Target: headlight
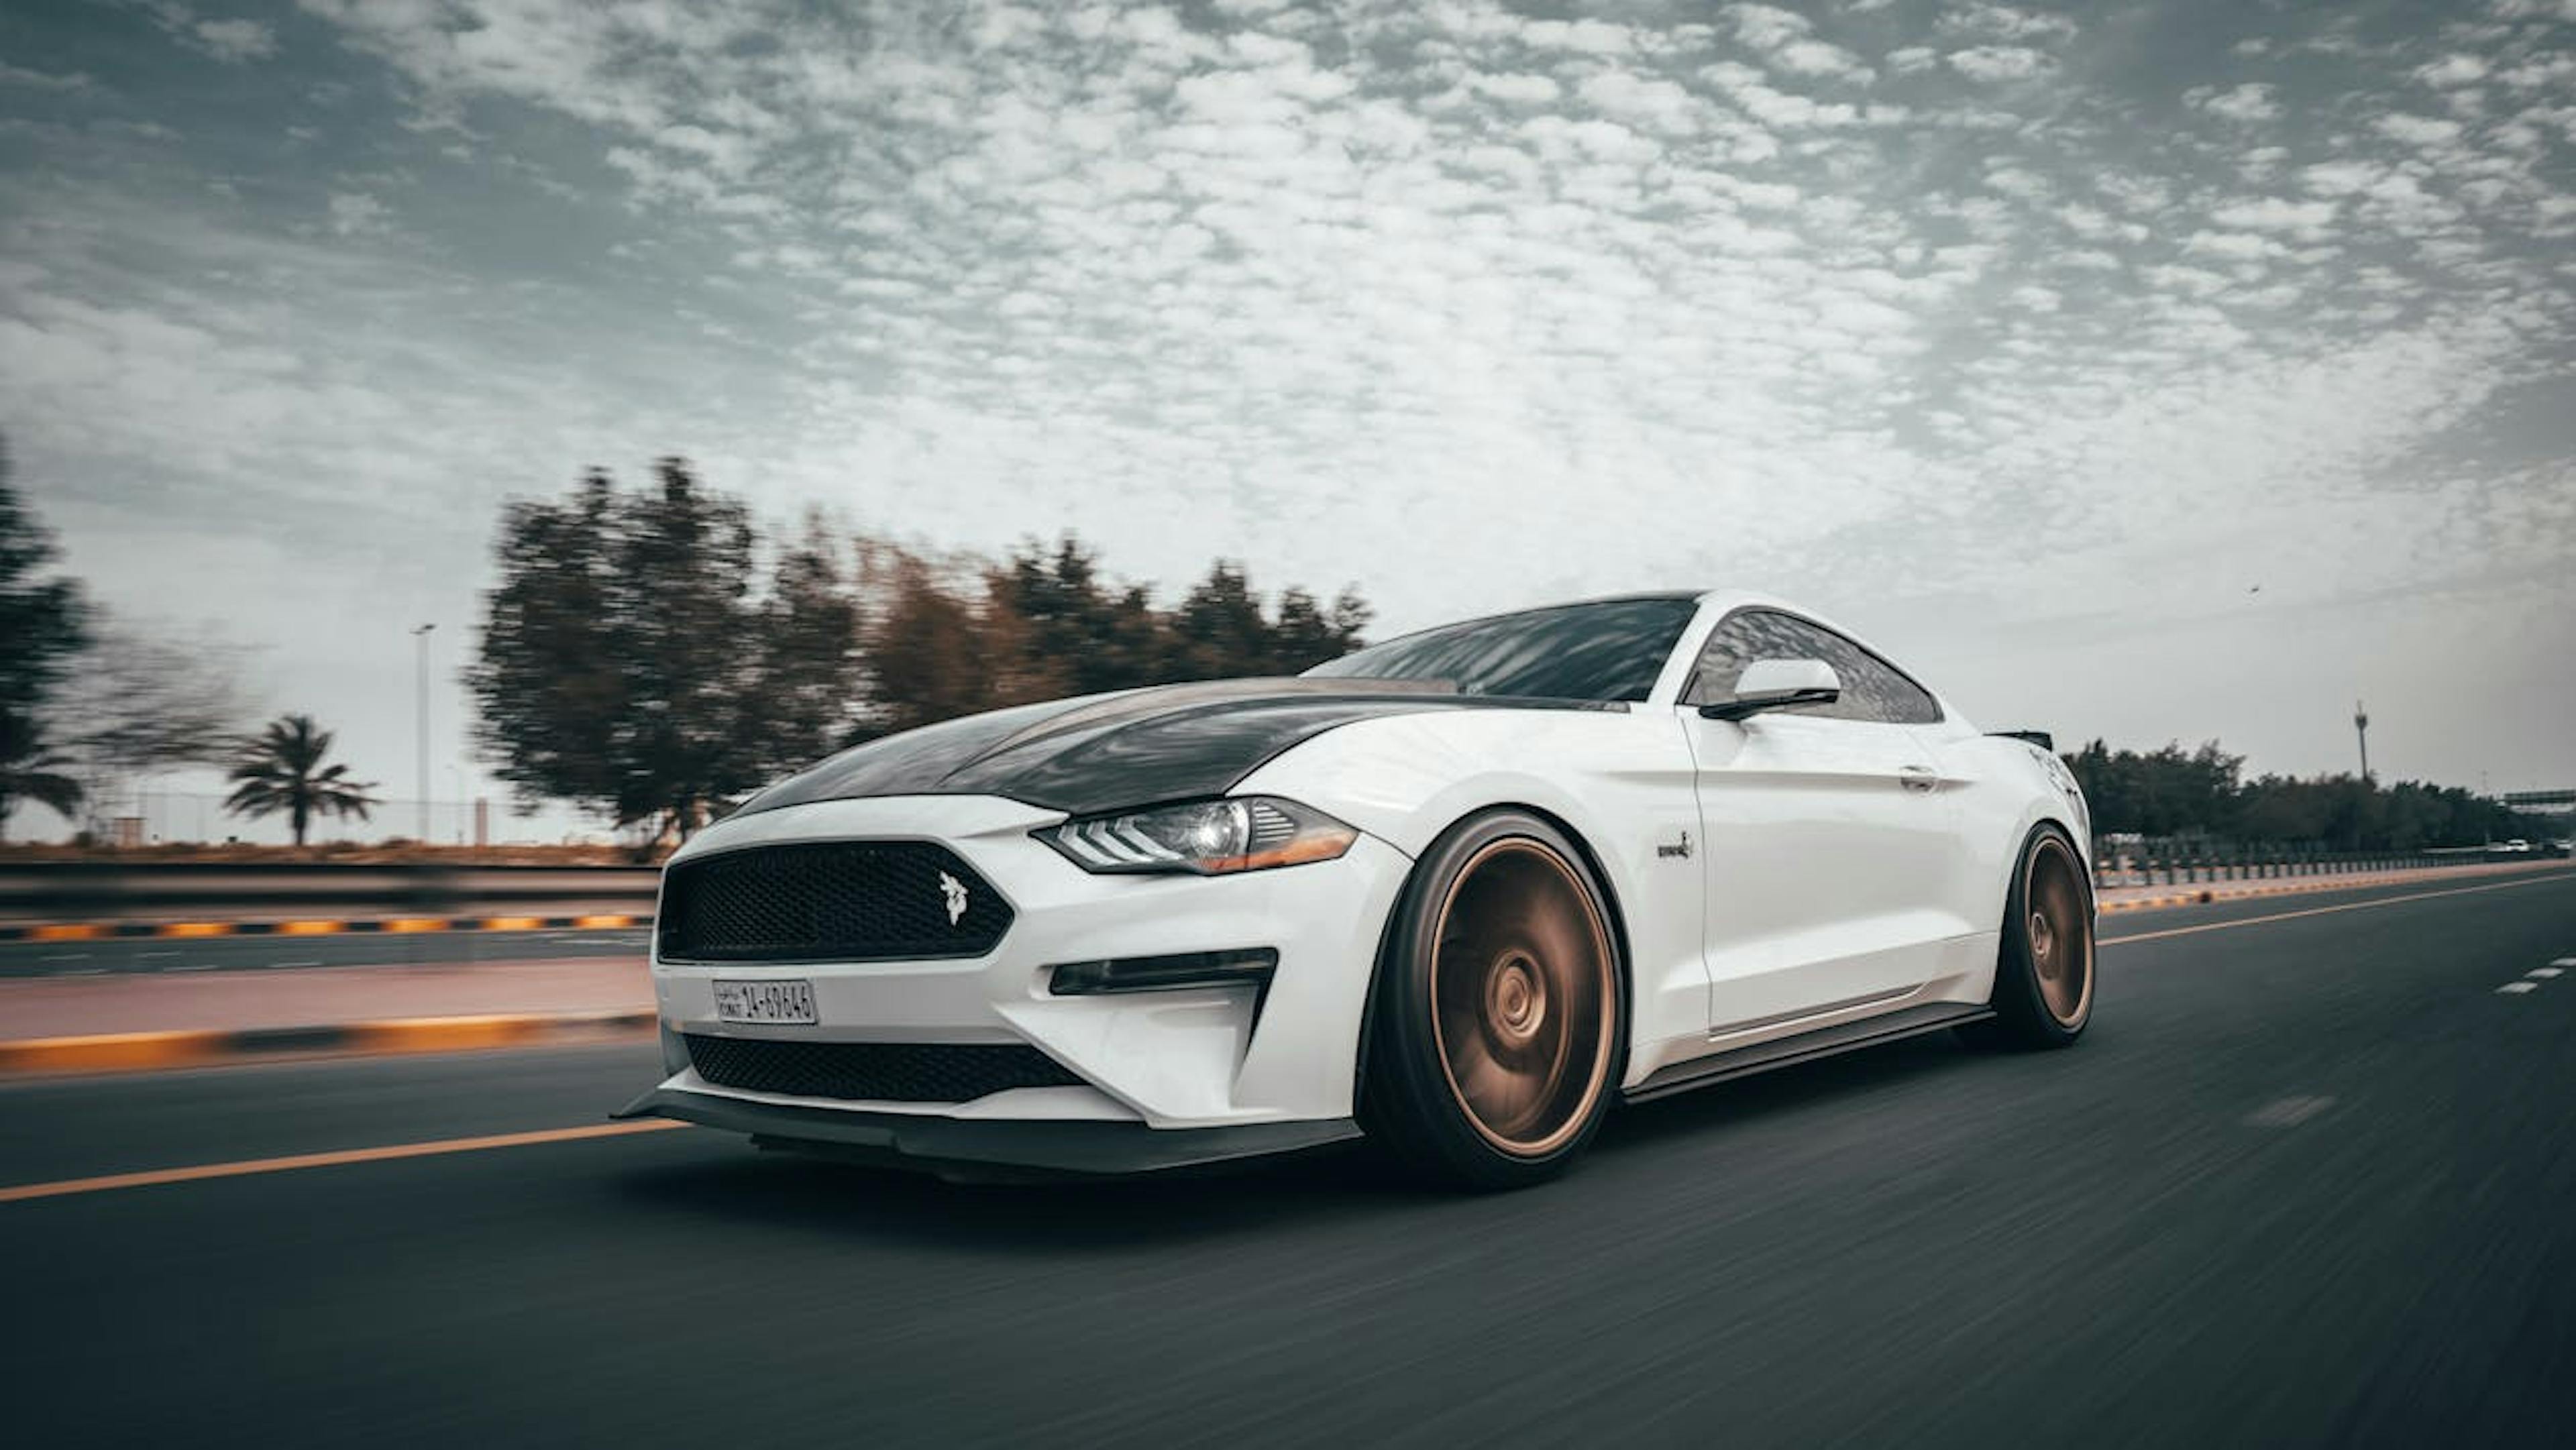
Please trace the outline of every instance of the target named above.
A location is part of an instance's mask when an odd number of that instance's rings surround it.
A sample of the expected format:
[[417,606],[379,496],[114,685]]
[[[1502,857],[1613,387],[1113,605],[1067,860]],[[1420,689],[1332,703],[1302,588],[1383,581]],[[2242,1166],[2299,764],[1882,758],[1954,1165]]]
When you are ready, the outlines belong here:
[[1134,812],[1072,820],[1034,833],[1077,865],[1094,873],[1168,873],[1227,874],[1337,858],[1357,839],[1357,830],[1309,807],[1276,798],[1244,797],[1151,808]]

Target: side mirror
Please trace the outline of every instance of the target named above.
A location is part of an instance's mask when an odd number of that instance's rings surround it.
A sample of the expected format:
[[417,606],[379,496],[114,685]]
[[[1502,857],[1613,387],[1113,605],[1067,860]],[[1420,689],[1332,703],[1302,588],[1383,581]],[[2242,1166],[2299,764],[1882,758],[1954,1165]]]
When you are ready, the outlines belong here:
[[1802,705],[1830,703],[1840,699],[1840,681],[1834,669],[1823,661],[1812,659],[1762,659],[1743,668],[1731,697],[1697,707],[1704,718],[1740,721],[1761,712]]

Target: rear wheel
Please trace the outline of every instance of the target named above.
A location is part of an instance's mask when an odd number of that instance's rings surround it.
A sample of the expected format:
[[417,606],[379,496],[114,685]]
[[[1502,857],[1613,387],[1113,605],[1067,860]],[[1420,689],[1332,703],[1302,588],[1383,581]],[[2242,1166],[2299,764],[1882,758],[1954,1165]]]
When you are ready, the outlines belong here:
[[1994,1045],[2037,1048],[2072,1045],[2089,1023],[2095,984],[2094,908],[2089,883],[2074,843],[2057,826],[2041,825],[2026,840],[2011,884],[1991,1005],[1996,1017],[1969,1032],[1973,1039]]
[[1506,811],[1476,817],[1454,828],[1425,854],[1400,905],[1379,972],[1362,1101],[1370,1131],[1411,1164],[1449,1182],[1489,1189],[1521,1186],[1559,1174],[1581,1152],[1605,1112],[1624,1052],[1626,1026],[1617,952],[1603,893],[1564,834],[1533,815]]

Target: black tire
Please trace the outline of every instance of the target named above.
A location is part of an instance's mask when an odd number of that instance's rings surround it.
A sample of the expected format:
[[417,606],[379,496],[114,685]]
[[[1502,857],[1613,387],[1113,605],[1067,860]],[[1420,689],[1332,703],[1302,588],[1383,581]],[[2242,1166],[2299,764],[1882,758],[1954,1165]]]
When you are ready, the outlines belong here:
[[2075,844],[2060,827],[2045,822],[2031,831],[2017,857],[2009,890],[1991,1006],[1996,1016],[1963,1030],[1963,1036],[1980,1045],[2016,1049],[2063,1048],[2079,1040],[2089,1023],[2095,992],[2096,959],[2095,910],[2091,884]]
[[1627,1042],[1625,975],[1607,897],[1579,851],[1561,830],[1526,812],[1497,810],[1454,825],[1423,855],[1394,911],[1373,994],[1360,1108],[1367,1131],[1407,1169],[1452,1187],[1497,1190],[1529,1186],[1561,1174],[1585,1149],[1616,1093]]

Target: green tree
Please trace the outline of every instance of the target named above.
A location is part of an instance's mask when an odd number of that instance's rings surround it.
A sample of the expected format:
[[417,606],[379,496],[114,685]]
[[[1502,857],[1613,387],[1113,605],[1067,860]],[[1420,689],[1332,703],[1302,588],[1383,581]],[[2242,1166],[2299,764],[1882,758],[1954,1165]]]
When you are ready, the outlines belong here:
[[685,459],[659,459],[651,486],[629,493],[595,468],[561,501],[515,501],[505,513],[497,549],[502,580],[487,594],[477,653],[464,678],[477,703],[476,739],[524,799],[559,798],[605,813],[622,826],[650,823],[654,836],[687,835],[730,801],[813,756],[855,716],[859,670],[847,584],[818,527],[779,558],[767,593],[760,592],[759,542],[744,504],[703,486]]
[[1346,587],[1328,607],[1320,605],[1307,591],[1293,586],[1282,592],[1275,622],[1271,631],[1270,662],[1274,673],[1295,674],[1358,649],[1374,612],[1352,587]]
[[260,819],[281,812],[287,813],[296,846],[304,846],[312,819],[320,814],[365,820],[376,803],[374,783],[350,780],[345,764],[324,764],[335,736],[318,728],[310,715],[291,714],[270,722],[261,734],[247,742],[229,778],[238,784],[226,802],[226,810]]
[[1024,645],[1034,671],[1050,679],[1057,695],[1082,695],[1133,688],[1169,680],[1169,628],[1142,585],[1111,586],[1099,571],[1097,554],[1070,533],[1061,536],[1051,553],[1026,544],[989,577],[988,590],[995,605],[1025,624]]
[[41,723],[29,717],[0,715],[0,840],[5,840],[7,823],[19,800],[32,800],[71,820],[79,809],[85,793],[80,783],[70,772],[74,764],[71,758],[48,748],[42,738]]
[[50,531],[26,508],[12,482],[11,461],[4,437],[0,437],[0,726],[26,750],[41,733],[37,722],[77,655],[87,646],[89,611],[78,583],[70,579],[43,575],[59,554]]
[[801,541],[780,552],[767,598],[760,606],[758,671],[767,726],[768,755],[776,764],[793,765],[817,759],[842,746],[860,722],[862,702],[855,684],[861,657],[861,611],[842,557],[846,546],[810,515]]

